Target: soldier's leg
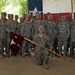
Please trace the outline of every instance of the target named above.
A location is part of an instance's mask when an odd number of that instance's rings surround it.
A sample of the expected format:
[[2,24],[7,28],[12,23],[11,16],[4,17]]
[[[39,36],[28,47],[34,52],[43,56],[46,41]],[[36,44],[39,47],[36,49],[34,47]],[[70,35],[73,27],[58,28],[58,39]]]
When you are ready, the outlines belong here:
[[38,65],[42,65],[43,63],[42,54],[41,56],[41,51],[37,50],[35,50],[35,56],[36,62]]
[[69,51],[70,43],[70,36],[67,42],[67,53]]
[[67,40],[63,40],[64,50],[64,55],[66,58],[67,54]]
[[6,44],[5,50],[6,52],[6,56],[10,56],[9,44],[10,40],[9,36],[10,34],[8,31],[6,34],[6,40],[5,38]]
[[62,39],[58,39],[58,48],[59,54],[62,54]]
[[[54,49],[53,48],[54,40],[49,37],[49,41],[50,45],[49,47],[53,52]],[[51,57],[53,57],[53,53],[49,52]]]
[[31,47],[31,43],[27,41],[26,44],[27,45],[26,48],[27,46],[26,52],[29,57],[30,53],[29,50]]
[[9,56],[10,56],[9,44],[9,37],[7,37],[6,42],[6,50],[5,48],[6,52],[6,55]]
[[74,43],[72,42],[70,42],[70,55],[68,56],[73,57],[74,53]]
[[54,51],[59,54],[57,47],[58,47],[58,40],[59,39],[55,38],[54,43]]
[[43,57],[43,64],[47,64],[49,59],[49,51],[43,50],[43,55],[42,53]]
[[0,38],[0,58],[3,58],[2,52],[3,54],[2,47],[2,40]]
[[[52,51],[54,51],[54,50],[53,46],[54,42],[53,40],[51,43],[50,41],[50,46],[49,46]],[[50,55],[52,58],[54,54],[52,53],[50,53]]]
[[74,44],[73,55],[75,59],[75,43],[74,41]]
[[42,56],[43,54],[43,66],[45,69],[49,69],[48,63],[49,57],[49,52],[45,50],[43,50],[42,54],[43,52]]
[[4,39],[2,39],[2,54],[4,54],[4,47],[6,47],[6,40]]
[[22,52],[22,56],[25,57],[26,47],[26,41],[24,40],[22,44],[21,50]]

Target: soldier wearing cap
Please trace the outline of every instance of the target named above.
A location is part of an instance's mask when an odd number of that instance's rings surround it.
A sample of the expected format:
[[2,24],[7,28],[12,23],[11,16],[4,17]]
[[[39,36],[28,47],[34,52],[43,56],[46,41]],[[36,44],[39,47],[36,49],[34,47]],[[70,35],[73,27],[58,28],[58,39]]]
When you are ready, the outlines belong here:
[[3,58],[4,56],[4,47],[6,47],[6,27],[5,22],[6,20],[4,19],[6,19],[4,15],[1,15],[0,26],[0,58]]
[[45,30],[43,26],[41,25],[40,27],[39,25],[38,32],[33,38],[33,41],[35,41],[31,43],[35,44],[33,43],[35,42],[39,44],[40,46],[35,46],[35,53],[36,63],[39,65],[44,65],[42,66],[46,69],[49,69],[48,65],[47,65],[49,57],[49,52],[43,49],[41,46],[43,46],[49,45],[49,38],[44,34]]
[[8,30],[7,37],[7,50],[6,48],[7,52],[6,53],[9,57],[10,53],[9,55],[10,52],[9,47],[9,37],[10,33],[8,32],[12,32],[16,33],[16,26],[17,28],[16,23],[13,19],[14,15],[13,17],[13,14],[9,14],[8,17],[9,17],[8,20],[8,25],[7,32]]
[[[22,25],[21,32],[21,34],[23,37],[31,39],[32,35],[32,33],[33,23],[32,23],[29,15],[26,15],[26,22],[22,23],[25,25]],[[25,55],[25,54],[30,55],[29,50],[31,46],[31,44],[27,41],[24,40],[22,44],[22,49],[21,47],[22,53],[23,58]]]
[[[6,19],[6,12],[3,13],[1,13],[1,20],[0,23],[2,26],[3,27],[3,31],[4,32],[3,35],[5,35],[5,37],[2,38],[3,39],[3,43],[2,43],[3,45],[2,46],[3,51],[4,51],[4,48],[6,53],[8,52],[8,48],[7,48],[10,45],[7,43],[9,41],[7,40],[8,39],[8,33],[7,30],[9,29],[9,22],[8,19]],[[5,56],[5,53],[4,56]],[[5,47],[5,48],[4,47]],[[3,53],[4,53],[4,52]]]
[[49,41],[51,45],[51,49],[54,50],[55,50],[54,44],[55,42],[55,38],[57,37],[57,33],[56,24],[52,19],[52,15],[48,15],[47,28],[47,36],[49,37]]
[[64,15],[63,17],[62,15],[61,20],[61,22],[59,23],[57,27],[58,31],[58,50],[61,55],[62,55],[62,46],[64,46],[64,55],[66,58],[67,54],[67,47],[68,39],[70,35],[70,31],[68,23],[64,20],[66,20]]
[[6,20],[6,14],[7,16],[6,12],[1,12],[1,16],[4,16]]

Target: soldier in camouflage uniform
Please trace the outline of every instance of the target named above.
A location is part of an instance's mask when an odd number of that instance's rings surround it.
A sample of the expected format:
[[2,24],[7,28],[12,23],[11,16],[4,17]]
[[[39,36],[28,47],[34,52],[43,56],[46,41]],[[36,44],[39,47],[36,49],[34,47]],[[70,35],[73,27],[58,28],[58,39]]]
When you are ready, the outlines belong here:
[[74,57],[74,53],[75,43],[75,20],[73,20],[73,22],[71,26],[71,32],[70,45],[70,57]]
[[9,42],[10,38],[9,40],[10,32],[12,32],[16,33],[16,26],[17,28],[16,23],[13,19],[13,14],[9,14],[9,18],[7,22],[8,22],[7,33],[8,31],[7,36],[7,50],[6,48],[7,51],[6,52],[9,57],[10,53],[9,55],[10,52],[9,47]]
[[65,20],[66,17],[64,16],[61,17],[61,22],[59,23],[57,27],[58,31],[58,50],[61,55],[62,53],[62,46],[64,46],[64,55],[66,58],[67,54],[67,47],[68,39],[70,35],[70,31],[69,26],[67,22]]
[[[22,25],[21,29],[20,32],[21,30],[21,35],[26,38],[31,39],[32,35],[32,31],[33,25],[31,24],[33,24],[30,20],[30,16],[28,14],[26,17],[26,22],[22,23],[25,25]],[[22,49],[21,47],[22,52],[22,56],[25,56],[25,52],[28,56],[30,54],[29,51],[29,50],[31,46],[31,45],[28,41],[24,40],[22,44]]]
[[55,39],[57,35],[56,24],[52,19],[52,15],[48,15],[47,28],[47,35],[49,38],[50,46],[52,47],[50,47],[53,51],[54,49],[54,45]]
[[46,69],[49,69],[48,65],[47,65],[49,57],[49,52],[42,48],[41,46],[45,46],[46,48],[46,45],[49,45],[49,39],[44,33],[44,27],[43,26],[39,26],[38,30],[38,34],[37,34],[33,37],[33,41],[35,41],[31,43],[36,44],[34,42],[38,43],[40,46],[35,46],[35,53],[36,63],[39,65],[44,65],[42,66]]
[[[22,17],[21,16],[19,20],[19,24],[18,27],[19,25],[18,30],[20,36],[24,36],[22,34],[21,28],[22,29],[23,24],[24,26],[24,18]],[[20,46],[19,53],[21,55],[22,55],[22,51]]]
[[4,26],[5,28],[3,29],[6,29],[6,33],[5,31],[6,36],[3,38],[5,38],[3,44],[3,50],[5,46],[5,52],[9,51],[7,49],[7,44],[8,40],[7,42],[8,34],[7,30],[9,25],[8,19],[6,19],[6,12],[2,12],[1,14],[2,15],[0,16],[5,18],[1,18],[5,21],[1,21],[0,24]]
[[6,29],[5,20],[5,16],[1,15],[0,26],[0,58],[3,58],[4,54],[4,47],[6,47]]

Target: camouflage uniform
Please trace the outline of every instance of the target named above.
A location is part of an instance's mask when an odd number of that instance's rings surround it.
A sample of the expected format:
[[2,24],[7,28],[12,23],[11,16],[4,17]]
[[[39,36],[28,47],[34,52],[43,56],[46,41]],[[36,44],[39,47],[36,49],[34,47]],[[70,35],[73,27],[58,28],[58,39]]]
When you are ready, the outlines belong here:
[[11,14],[10,13],[9,18],[7,21],[7,50],[6,48],[7,52],[8,55],[10,51],[9,48],[9,42],[10,38],[9,40],[10,32],[12,32],[16,33],[16,22],[12,19],[11,21],[10,17],[13,17],[13,14]]
[[55,22],[51,21],[48,21],[47,26],[47,36],[48,36],[50,41],[49,41],[51,45],[51,49],[53,50],[54,40],[57,34],[56,26]]
[[4,47],[6,47],[6,25],[0,23],[0,54],[4,54]]
[[6,17],[2,15],[1,17],[4,17],[4,22],[3,24],[0,20],[1,30],[2,34],[1,32],[2,36],[1,40],[2,38],[2,40],[1,44],[2,42],[2,49],[4,52],[4,46],[6,51],[7,51],[7,33],[8,23]]
[[47,28],[47,35],[49,38],[50,45],[52,50],[57,50],[55,48],[58,46],[54,45],[56,40],[57,33],[56,24],[52,19],[52,15],[48,15]]
[[[42,65],[43,64],[47,64],[49,55],[49,52],[43,49],[41,46],[43,46],[47,47],[45,46],[49,45],[49,39],[44,33],[43,36],[40,37],[39,34],[36,34],[33,39],[33,41],[39,44],[40,46],[35,46],[35,57],[37,61],[37,64]],[[40,25],[40,27],[41,27],[41,26]]]
[[66,22],[62,23],[63,22],[59,23],[57,28],[58,30],[58,50],[61,55],[62,53],[62,45],[64,45],[64,53],[66,56],[67,51],[66,47],[67,48],[68,39],[70,34],[70,31],[69,26]]

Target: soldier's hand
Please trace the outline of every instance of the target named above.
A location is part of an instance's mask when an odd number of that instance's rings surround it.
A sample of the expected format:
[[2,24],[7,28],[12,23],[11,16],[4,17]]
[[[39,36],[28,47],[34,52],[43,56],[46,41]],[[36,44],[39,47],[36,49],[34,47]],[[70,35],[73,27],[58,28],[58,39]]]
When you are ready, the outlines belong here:
[[35,42],[33,41],[30,43],[35,44]]

